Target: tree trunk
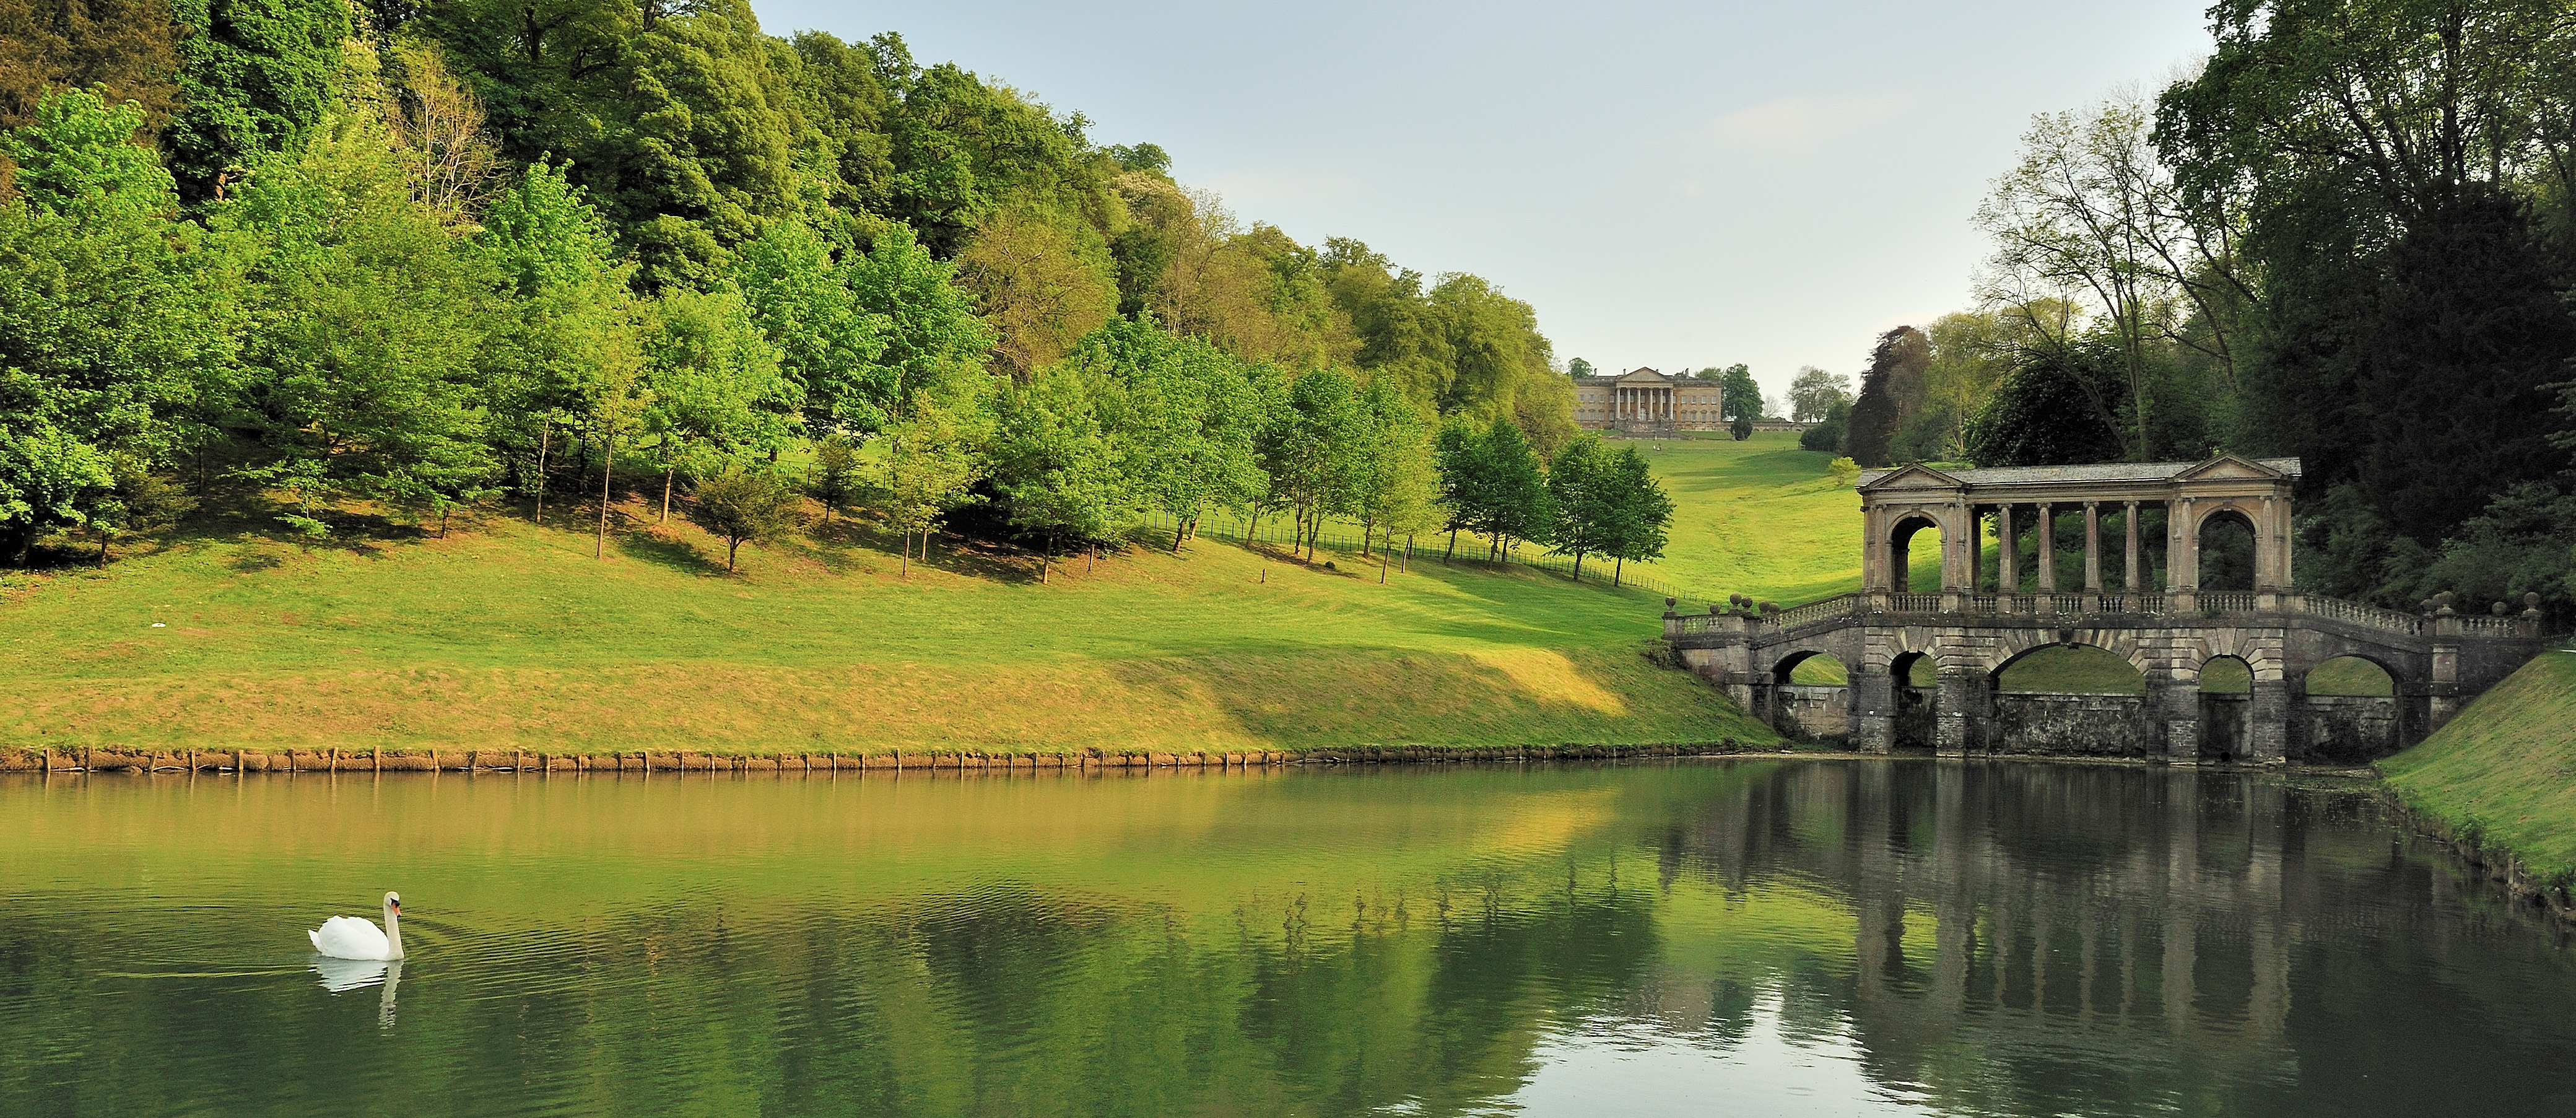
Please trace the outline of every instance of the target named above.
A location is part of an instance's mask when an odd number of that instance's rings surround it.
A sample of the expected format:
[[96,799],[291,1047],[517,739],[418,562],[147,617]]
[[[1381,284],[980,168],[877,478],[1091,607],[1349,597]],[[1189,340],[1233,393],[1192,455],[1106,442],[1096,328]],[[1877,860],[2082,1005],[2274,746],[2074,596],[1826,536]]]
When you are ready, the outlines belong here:
[[448,535],[449,519],[452,513],[452,507],[442,504],[441,509],[441,526],[437,537],[444,540]]
[[736,555],[741,541],[740,537],[729,537],[728,560],[728,572],[736,570]]
[[1624,566],[1623,557],[1614,557],[1614,589],[1620,587]]
[[[595,559],[604,558],[605,529],[607,524],[611,476],[613,465],[613,435],[603,445],[603,480],[595,545]],[[729,558],[729,571],[732,564]]]
[[902,558],[899,564],[899,578],[908,578],[908,566],[911,555],[912,533],[908,529],[903,532],[902,553]]
[[1372,516],[1364,516],[1363,525],[1362,549],[1361,556],[1365,559],[1371,557],[1371,545],[1374,525]]
[[1399,569],[1400,573],[1409,573],[1409,564],[1410,556],[1414,548],[1414,536],[1409,533],[1407,537],[1402,563]]
[[676,468],[676,463],[666,464],[665,490],[662,498],[660,514],[657,524],[667,523]]
[[1443,559],[1444,565],[1449,564],[1454,556],[1455,546],[1460,529],[1453,525],[1449,532],[1449,539],[1447,549]]
[[1580,572],[1584,554],[1581,550],[1574,551],[1573,580],[1580,583]]
[[536,474],[537,488],[534,521],[541,524],[543,501],[546,488],[547,476],[545,472],[547,453],[550,441],[551,423],[541,428],[541,442]]

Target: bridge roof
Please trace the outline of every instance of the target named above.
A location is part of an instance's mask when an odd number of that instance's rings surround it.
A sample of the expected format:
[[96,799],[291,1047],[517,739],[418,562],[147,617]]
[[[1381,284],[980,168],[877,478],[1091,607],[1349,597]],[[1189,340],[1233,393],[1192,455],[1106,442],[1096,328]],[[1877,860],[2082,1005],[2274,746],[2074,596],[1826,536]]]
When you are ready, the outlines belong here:
[[[2152,483],[2169,482],[2210,462],[2158,462],[1949,469],[1921,468],[1972,488],[2029,485]],[[2298,458],[2244,459],[2289,478],[2301,477],[2301,462]],[[1858,485],[1865,489],[1884,479],[1917,467],[1902,467],[1891,470],[1871,470],[1861,473]],[[2212,462],[2225,460],[2234,456],[2222,456]]]

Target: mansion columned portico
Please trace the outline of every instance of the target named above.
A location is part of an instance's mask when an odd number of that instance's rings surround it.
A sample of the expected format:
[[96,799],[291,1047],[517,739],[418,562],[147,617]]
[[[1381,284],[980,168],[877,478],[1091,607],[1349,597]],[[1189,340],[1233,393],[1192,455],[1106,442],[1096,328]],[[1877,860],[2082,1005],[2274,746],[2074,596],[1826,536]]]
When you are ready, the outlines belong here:
[[1728,425],[1721,417],[1723,391],[1721,382],[1665,375],[1651,368],[1641,368],[1616,376],[1577,377],[1575,417],[1580,428],[1646,435],[1667,435],[1686,430],[1724,430]]

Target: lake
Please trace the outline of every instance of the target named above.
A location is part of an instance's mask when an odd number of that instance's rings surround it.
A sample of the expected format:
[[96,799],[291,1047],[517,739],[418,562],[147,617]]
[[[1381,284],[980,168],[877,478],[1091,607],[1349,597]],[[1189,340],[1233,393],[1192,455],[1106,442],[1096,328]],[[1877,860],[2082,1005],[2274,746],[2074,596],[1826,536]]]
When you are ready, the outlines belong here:
[[[1348,1115],[1383,1114],[2383,1115],[2576,1113],[2576,948],[2392,825],[2365,784],[2318,777],[2024,763],[1736,759],[1591,766],[1394,767],[1064,776],[99,775],[0,780],[0,1114]],[[402,892],[407,959],[394,970],[316,962],[304,934],[329,914],[374,915],[386,889]]]

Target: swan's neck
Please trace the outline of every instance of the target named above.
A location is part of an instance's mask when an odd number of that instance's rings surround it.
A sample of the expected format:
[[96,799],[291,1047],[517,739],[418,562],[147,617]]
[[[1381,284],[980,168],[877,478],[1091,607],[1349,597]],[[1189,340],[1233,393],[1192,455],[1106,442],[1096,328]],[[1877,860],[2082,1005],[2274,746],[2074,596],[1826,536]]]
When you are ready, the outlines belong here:
[[387,960],[401,960],[404,956],[399,929],[399,912],[388,909],[386,913],[386,932],[388,940]]

